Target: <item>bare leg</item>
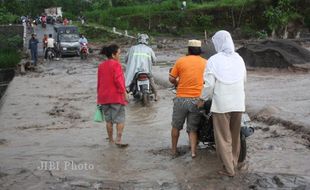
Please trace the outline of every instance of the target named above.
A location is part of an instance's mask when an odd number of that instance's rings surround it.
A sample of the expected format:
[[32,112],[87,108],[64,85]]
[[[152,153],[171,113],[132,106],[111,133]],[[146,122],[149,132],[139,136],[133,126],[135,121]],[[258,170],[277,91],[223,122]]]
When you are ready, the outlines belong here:
[[107,122],[106,124],[107,134],[108,132],[109,141],[110,143],[114,143],[113,134],[113,126],[112,122]]
[[192,158],[195,158],[196,156],[197,140],[197,133],[195,132],[189,132],[189,138],[191,146],[191,150]]
[[180,133],[178,129],[173,127],[172,128],[171,132],[172,144],[172,155],[176,155],[177,153],[177,145],[179,137],[179,133]]
[[122,141],[121,141],[123,129],[124,129],[124,123],[117,123],[116,127],[117,129],[117,135],[116,142],[117,144],[121,144]]

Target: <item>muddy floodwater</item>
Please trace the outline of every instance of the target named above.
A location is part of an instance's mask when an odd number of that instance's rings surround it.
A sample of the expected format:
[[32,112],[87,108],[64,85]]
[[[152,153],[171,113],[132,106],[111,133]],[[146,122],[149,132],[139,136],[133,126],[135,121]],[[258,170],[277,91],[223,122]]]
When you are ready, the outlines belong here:
[[[247,139],[248,149],[246,164],[234,178],[218,176],[217,171],[222,167],[213,148],[200,145],[198,155],[195,159],[191,158],[188,145],[187,134],[182,131],[179,143],[181,155],[173,160],[170,155],[170,139],[172,104],[173,94],[167,87],[159,86],[160,100],[145,108],[131,98],[126,110],[126,120],[123,141],[129,143],[129,147],[122,149],[108,143],[105,123],[94,123],[93,118],[96,105],[96,72],[98,59],[93,58],[83,61],[76,57],[69,57],[61,60],[42,64],[35,70],[15,77],[2,100],[0,114],[0,189],[25,189],[30,190],[44,189],[165,189],[310,189],[310,160],[309,142],[306,138],[302,138],[303,134],[287,129],[279,124],[270,125],[254,122],[250,124],[256,128],[255,134]],[[249,74],[250,80],[255,80],[255,75]]]

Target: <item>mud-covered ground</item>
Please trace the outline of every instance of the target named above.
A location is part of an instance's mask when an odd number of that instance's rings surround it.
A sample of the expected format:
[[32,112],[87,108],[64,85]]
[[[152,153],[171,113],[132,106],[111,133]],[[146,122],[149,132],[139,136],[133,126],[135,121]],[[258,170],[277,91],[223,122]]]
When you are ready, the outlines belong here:
[[[217,171],[222,168],[213,148],[200,145],[198,155],[195,159],[191,158],[188,145],[187,135],[183,130],[178,144],[182,155],[172,160],[170,153],[170,136],[173,93],[169,90],[167,81],[168,69],[175,59],[183,53],[182,42],[178,42],[173,48],[154,49],[159,59],[159,65],[154,68],[156,82],[160,84],[159,89],[160,100],[147,107],[143,107],[132,99],[126,109],[126,121],[123,141],[129,143],[129,147],[122,149],[108,143],[105,124],[93,122],[96,103],[96,69],[101,57],[92,55],[87,61],[82,61],[77,57],[67,57],[51,63],[40,64],[34,71],[30,71],[23,75],[19,75],[14,78],[1,102],[0,117],[0,189],[57,189],[219,189],[310,189],[309,141],[307,134],[304,130],[295,130],[297,125],[294,120],[304,122],[303,114],[309,117],[309,111],[306,107],[309,99],[309,87],[310,79],[308,73],[297,73],[277,71],[252,71],[248,72],[247,95],[247,106],[249,114],[264,122],[268,121],[265,117],[277,113],[278,118],[274,117],[266,124],[254,120],[251,124],[256,130],[254,134],[247,139],[248,152],[245,166],[238,173],[236,177],[232,178],[218,176]],[[296,118],[289,123],[284,122],[285,116],[295,114]],[[122,46],[125,53],[128,46]],[[287,109],[290,105],[295,109]]]

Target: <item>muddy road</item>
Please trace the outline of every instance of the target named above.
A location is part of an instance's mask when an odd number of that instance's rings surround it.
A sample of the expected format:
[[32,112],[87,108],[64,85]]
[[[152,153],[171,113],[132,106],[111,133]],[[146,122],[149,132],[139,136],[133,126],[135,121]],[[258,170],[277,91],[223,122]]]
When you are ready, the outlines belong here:
[[[0,189],[17,190],[23,189],[27,190],[48,189],[62,190],[73,189],[196,189],[297,189],[303,190],[310,189],[310,146],[307,133],[302,130],[296,130],[295,125],[289,129],[280,122],[270,122],[266,124],[258,122],[250,122],[256,128],[255,134],[247,139],[248,152],[245,166],[238,172],[236,177],[232,178],[218,176],[217,171],[222,168],[213,148],[200,144],[197,157],[192,160],[188,145],[187,134],[182,130],[179,142],[180,156],[172,160],[170,154],[170,136],[173,93],[169,89],[167,82],[168,69],[177,57],[185,53],[182,42],[173,46],[168,41],[163,49],[154,50],[158,54],[159,64],[154,69],[159,89],[160,100],[147,107],[143,107],[131,98],[126,110],[126,120],[123,141],[129,143],[129,147],[122,149],[108,143],[105,123],[97,123],[93,121],[96,103],[96,76],[97,66],[101,59],[98,55],[92,54],[86,61],[82,61],[77,57],[67,57],[51,63],[41,63],[34,71],[30,71],[23,75],[18,75],[14,78],[1,101],[0,114]],[[261,116],[276,114],[280,118],[293,115],[299,116],[295,119],[307,124],[309,118],[304,118],[303,113],[306,117],[310,110],[303,107],[308,105],[309,98],[306,87],[310,80],[308,73],[295,74],[291,73],[252,71],[248,75],[247,94],[247,108],[251,114],[262,121],[268,121]],[[298,104],[298,112],[294,112],[287,108],[285,102],[290,102],[291,106],[295,100]],[[280,81],[290,85],[294,90],[287,94]],[[123,45],[123,57],[129,45]],[[302,80],[301,86],[298,79]],[[273,95],[279,95],[280,99]]]
[[251,123],[257,128],[255,134],[248,138],[248,155],[246,165],[235,178],[228,178],[217,175],[216,171],[222,168],[213,149],[200,147],[197,158],[191,159],[186,132],[182,132],[179,144],[182,155],[174,160],[170,156],[170,128],[173,95],[168,88],[160,87],[160,101],[151,103],[150,107],[143,107],[131,99],[126,109],[126,122],[123,140],[131,145],[125,149],[120,149],[108,143],[107,136],[104,123],[94,123],[93,119],[96,103],[96,71],[99,58],[94,57],[82,62],[78,57],[68,57],[52,63],[46,63],[39,65],[37,69],[22,76],[16,76],[10,85],[3,99],[0,114],[0,189],[295,189],[310,189],[309,142],[302,135],[279,125],[267,125],[260,123]]

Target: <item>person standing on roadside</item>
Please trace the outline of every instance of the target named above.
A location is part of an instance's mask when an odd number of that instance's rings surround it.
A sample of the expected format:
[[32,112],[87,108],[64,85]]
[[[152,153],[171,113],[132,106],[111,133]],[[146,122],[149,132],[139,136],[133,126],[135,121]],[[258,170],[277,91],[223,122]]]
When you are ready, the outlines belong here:
[[64,18],[63,23],[64,26],[67,26],[69,24],[69,20],[66,18]]
[[246,80],[246,69],[244,61],[240,55],[235,52],[235,47],[231,36],[229,32],[223,30],[216,32],[212,39],[217,54],[216,54],[209,58],[208,63],[204,72],[204,87],[202,91],[201,98],[197,105],[199,107],[203,106],[204,102],[209,99],[212,99],[211,109],[213,120],[214,131],[216,150],[219,158],[225,167],[217,173],[224,175],[232,177],[235,176],[235,169],[238,165],[238,162],[240,150],[240,133],[242,112],[245,112],[245,97],[244,84]]
[[48,42],[48,38],[47,34],[44,34],[44,36],[42,40],[43,46],[43,52],[45,55],[45,51],[47,47]]
[[[128,102],[128,97],[126,92],[124,75],[120,61],[120,49],[118,45],[113,44],[102,48],[101,53],[107,56],[107,60],[102,62],[98,67],[97,84],[97,103],[101,108],[104,114],[106,123],[106,127],[110,143],[115,143],[119,147],[125,147],[129,144],[122,144],[122,135],[124,127],[125,117],[125,107]],[[113,135],[113,125],[116,124],[116,129],[117,133],[115,142]]]
[[34,32],[31,36],[31,39],[29,40],[28,49],[30,49],[31,56],[32,62],[32,63],[35,67],[37,64],[37,59],[38,45],[39,41],[36,39],[36,35]]
[[172,141],[172,156],[175,157],[178,155],[177,148],[178,139],[179,139],[180,130],[182,130],[186,119],[187,125],[186,130],[188,134],[190,142],[191,148],[191,154],[192,158],[196,158],[197,136],[197,132],[199,125],[201,116],[197,107],[196,103],[198,102],[203,86],[203,74],[205,66],[208,61],[200,56],[201,52],[201,41],[197,40],[189,40],[188,45],[188,55],[183,57],[179,58],[176,62],[170,73],[169,81],[177,87],[177,92],[176,97],[173,101],[174,105],[173,104],[172,125],[171,135]]

